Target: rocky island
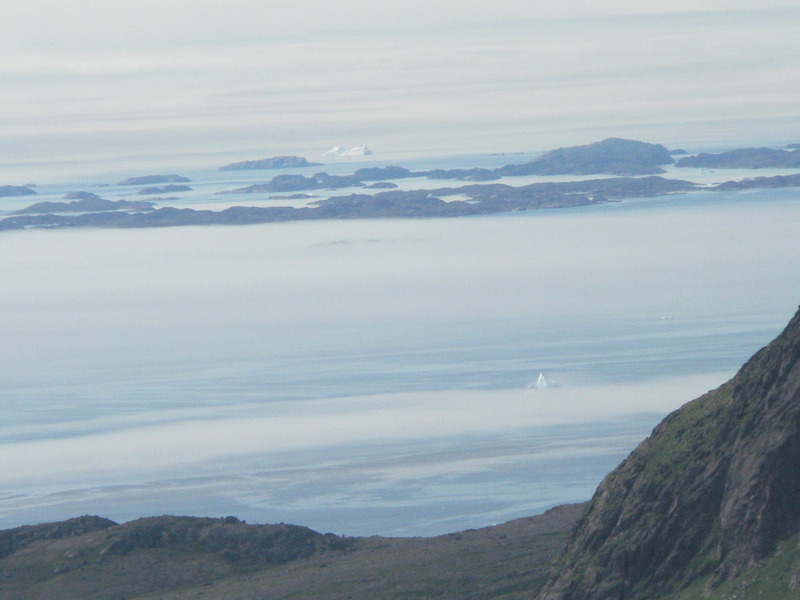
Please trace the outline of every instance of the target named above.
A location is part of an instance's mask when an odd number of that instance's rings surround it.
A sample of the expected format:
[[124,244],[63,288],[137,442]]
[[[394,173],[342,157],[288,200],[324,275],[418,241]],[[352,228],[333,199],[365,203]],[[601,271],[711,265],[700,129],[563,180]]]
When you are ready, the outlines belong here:
[[16,196],[35,195],[36,191],[27,186],[2,185],[0,188],[0,197],[11,197]]
[[[540,183],[516,187],[503,184],[476,184],[459,187],[417,190],[392,190],[370,194],[353,194],[320,200],[309,206],[298,208],[287,206],[249,207],[237,206],[218,211],[165,207],[143,212],[107,212],[76,215],[18,215],[0,220],[0,231],[41,226],[50,228],[91,226],[106,227],[154,227],[223,224],[253,224],[295,220],[375,218],[411,218],[452,217],[549,208],[560,208],[600,204],[623,198],[655,196],[698,189],[695,183],[653,176],[641,178],[610,178],[576,182]],[[449,201],[445,199],[452,196],[460,197]],[[282,188],[269,191],[286,191]]]
[[302,168],[316,166],[322,166],[322,163],[309,162],[306,158],[295,156],[279,156],[255,160],[250,160],[232,163],[219,168],[220,171],[251,170],[265,170],[295,168]]
[[[232,225],[320,219],[391,218],[439,218],[594,205],[627,198],[644,198],[691,191],[725,191],[734,186],[776,188],[778,181],[774,178],[763,178],[738,182],[727,182],[713,187],[701,186],[689,181],[650,176],[646,177],[618,177],[571,182],[536,183],[523,186],[511,186],[499,183],[416,190],[389,190],[373,194],[361,193],[322,199],[302,208],[287,206],[252,207],[236,206],[217,211],[169,207],[156,208],[152,210],[88,212],[74,216],[61,214],[63,206],[46,214],[22,214],[0,219],[0,231],[37,227],[159,227],[193,225]],[[279,186],[261,184],[235,191],[239,193],[275,192],[306,188],[308,178],[286,175]],[[786,177],[779,182],[786,186],[800,183],[800,175]],[[347,181],[341,185],[355,185],[345,177],[335,179]],[[294,198],[308,198],[307,194],[296,194]]]
[[117,183],[116,185],[151,185],[165,183],[189,183],[191,180],[185,177],[173,174],[169,175],[151,175],[134,177],[128,178]]
[[790,175],[781,175],[769,177],[764,177],[748,178],[735,181],[730,181],[719,184],[711,188],[715,191],[730,191],[759,188],[766,189],[773,188],[796,187],[800,187],[800,174],[792,174]]
[[571,174],[580,175],[607,174],[628,176],[633,175],[646,175],[664,173],[662,166],[675,163],[671,153],[662,145],[618,138],[610,138],[591,144],[557,149],[548,152],[530,162],[517,165],[508,165],[495,171],[501,176],[528,175],[552,175]]
[[229,193],[240,194],[263,193],[290,192],[305,190],[334,189],[349,187],[363,187],[364,183],[358,178],[354,176],[334,176],[324,172],[319,172],[308,178],[302,175],[278,175],[268,182],[235,189],[228,192],[218,192],[222,194]]
[[622,176],[655,174],[665,172],[659,166],[674,163],[668,150],[661,145],[616,138],[611,138],[587,145],[553,150],[528,163],[507,165],[496,169],[489,169],[477,167],[465,169],[438,169],[413,172],[401,166],[370,167],[359,169],[349,176],[331,176],[324,172],[308,177],[297,175],[280,175],[267,182],[233,190],[229,193],[267,193],[365,186],[365,182],[420,177],[442,180],[456,180],[482,182],[497,180],[503,177],[530,175],[586,174],[606,174]]
[[382,181],[394,179],[401,179],[413,176],[418,176],[407,169],[403,167],[390,165],[385,167],[373,167],[361,168],[354,172],[352,177],[357,180],[364,182],[371,181]]
[[417,172],[413,176],[419,176],[426,177],[430,179],[438,179],[445,180],[450,179],[470,181],[489,181],[503,178],[499,173],[499,169],[489,169],[476,167],[467,169],[439,169]]
[[143,201],[129,201],[125,200],[113,201],[107,200],[91,193],[84,193],[68,194],[71,198],[79,195],[80,199],[69,202],[54,202],[48,201],[36,203],[13,213],[15,215],[41,215],[53,213],[85,213],[115,211],[152,211],[155,205],[151,202]]
[[706,153],[681,158],[675,165],[678,167],[717,168],[743,168],[750,169],[773,168],[800,168],[800,148],[795,148],[791,150],[783,150],[768,148],[747,148],[732,150],[716,154]]
[[139,195],[150,195],[191,191],[192,187],[185,185],[180,185],[171,184],[163,186],[151,186],[140,189],[137,193]]
[[[396,165],[362,168],[349,175],[332,175],[323,171],[307,177],[299,174],[279,174],[267,182],[216,193],[223,194],[268,194],[269,199],[302,200],[313,198],[309,191],[363,188],[359,193],[323,198],[299,208],[288,206],[236,206],[217,211],[131,203],[127,201],[97,201],[97,197],[87,192],[76,192],[78,200],[93,200],[82,204],[42,203],[0,219],[0,230],[45,227],[156,227],[216,224],[252,224],[294,220],[376,218],[437,218],[592,205],[628,198],[642,198],[693,191],[714,192],[757,188],[800,187],[800,174],[753,178],[726,182],[712,186],[657,176],[611,176],[590,180],[542,183],[514,186],[503,183],[482,183],[430,189],[401,190],[391,181],[416,177],[463,180],[482,182],[534,172],[583,173],[597,172],[607,175],[616,172],[661,170],[658,165],[670,164],[672,158],[664,146],[615,137],[592,144],[554,150],[528,163],[504,166],[497,169],[474,168],[414,172]],[[119,185],[131,185],[144,182],[189,181],[177,175],[153,175],[123,180]],[[139,193],[150,194],[190,190],[189,186],[169,184],[165,186],[144,188]],[[23,187],[29,195],[34,191]],[[164,203],[170,198],[158,198]]]

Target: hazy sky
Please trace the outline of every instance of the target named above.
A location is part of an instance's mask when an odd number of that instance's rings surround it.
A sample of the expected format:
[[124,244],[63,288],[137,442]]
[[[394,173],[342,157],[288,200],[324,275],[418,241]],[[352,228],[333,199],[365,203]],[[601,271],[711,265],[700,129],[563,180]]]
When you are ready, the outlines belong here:
[[[540,150],[617,135],[673,144],[702,146],[795,141],[800,91],[795,65],[800,52],[800,10],[793,1],[551,2],[360,1],[119,1],[108,3],[33,0],[26,3],[6,3],[0,29],[0,164],[178,154],[240,155],[244,158],[293,152],[315,155],[332,146],[366,143],[380,154]],[[217,158],[193,158],[216,165]]]

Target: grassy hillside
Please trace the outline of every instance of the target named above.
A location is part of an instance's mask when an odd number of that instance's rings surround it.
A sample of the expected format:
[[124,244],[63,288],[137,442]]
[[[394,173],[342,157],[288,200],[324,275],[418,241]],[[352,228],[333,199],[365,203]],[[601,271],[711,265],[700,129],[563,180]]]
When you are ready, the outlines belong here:
[[303,527],[247,525],[234,520],[157,517],[120,525],[99,521],[84,529],[56,524],[0,532],[0,539],[16,539],[0,562],[0,600],[219,600],[306,599],[334,600],[350,598],[391,599],[444,598],[499,599],[520,598],[541,586],[548,569],[565,544],[568,532],[584,505],[567,505],[536,517],[521,519],[497,526],[431,538],[346,538],[319,534]]
[[722,598],[744,599],[742,588],[750,599],[771,580],[784,591],[773,598],[788,598],[796,575],[790,573],[788,584],[781,569],[800,570],[795,539],[800,529],[800,311],[774,341],[753,356],[732,380],[669,415],[637,449],[602,482],[572,536],[567,549],[541,596],[545,600],[651,600],[665,598],[696,598],[700,593]]

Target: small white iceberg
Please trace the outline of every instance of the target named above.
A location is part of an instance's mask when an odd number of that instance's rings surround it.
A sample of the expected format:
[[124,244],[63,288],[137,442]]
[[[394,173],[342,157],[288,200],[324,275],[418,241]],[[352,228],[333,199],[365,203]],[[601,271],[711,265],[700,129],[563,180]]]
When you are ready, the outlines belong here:
[[554,380],[550,379],[545,376],[543,372],[540,372],[537,379],[534,383],[529,384],[526,389],[536,391],[543,391],[549,389],[549,388],[560,387],[558,383]]

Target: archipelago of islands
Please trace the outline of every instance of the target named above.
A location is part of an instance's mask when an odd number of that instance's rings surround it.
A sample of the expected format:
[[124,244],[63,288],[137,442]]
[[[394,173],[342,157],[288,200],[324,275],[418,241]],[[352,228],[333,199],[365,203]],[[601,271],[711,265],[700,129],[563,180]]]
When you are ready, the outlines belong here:
[[[601,204],[628,198],[638,198],[697,191],[730,191],[754,188],[800,187],[800,173],[732,180],[710,185],[663,177],[664,167],[718,169],[800,168],[800,144],[791,144],[784,149],[744,148],[720,153],[689,155],[683,150],[669,150],[662,145],[611,137],[592,144],[555,149],[527,162],[488,169],[483,167],[413,171],[400,166],[366,167],[344,176],[318,172],[312,175],[280,174],[262,183],[216,193],[265,195],[271,206],[234,206],[218,211],[157,205],[173,198],[154,197],[147,201],[107,200],[91,192],[70,192],[63,197],[72,202],[39,202],[0,217],[0,230],[89,227],[125,228],[200,225],[248,224],[321,219],[398,218],[450,217]],[[117,186],[145,186],[131,192],[138,195],[173,194],[192,190],[189,179],[178,175],[149,175],[118,181]],[[294,155],[233,163],[219,168],[223,171],[308,168],[323,166]],[[532,175],[539,176],[559,175],[600,176],[586,180],[533,183],[516,187],[496,180]],[[399,190],[395,181],[409,178],[458,181],[465,184],[431,189]],[[37,195],[36,187],[30,184],[24,186],[0,185],[0,197]],[[366,192],[315,199],[310,191],[363,188]],[[277,199],[309,199],[307,206],[274,206]]]

